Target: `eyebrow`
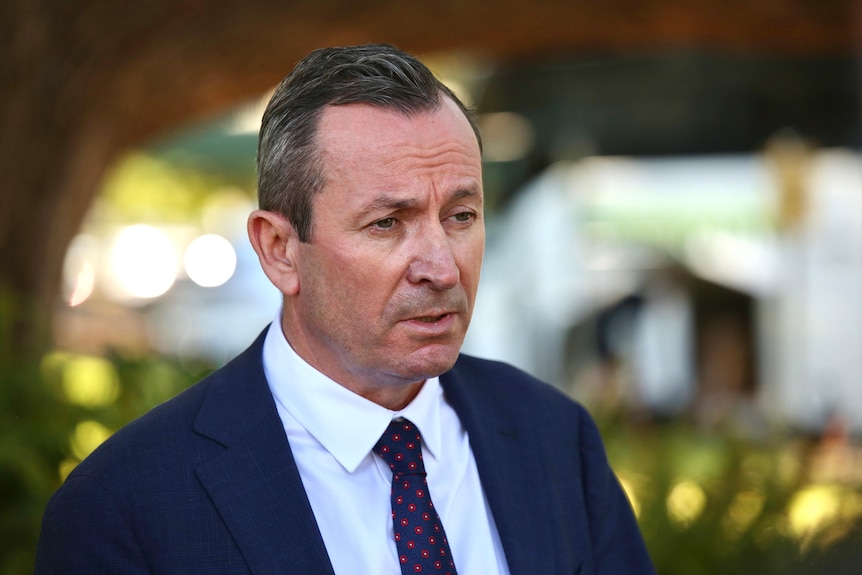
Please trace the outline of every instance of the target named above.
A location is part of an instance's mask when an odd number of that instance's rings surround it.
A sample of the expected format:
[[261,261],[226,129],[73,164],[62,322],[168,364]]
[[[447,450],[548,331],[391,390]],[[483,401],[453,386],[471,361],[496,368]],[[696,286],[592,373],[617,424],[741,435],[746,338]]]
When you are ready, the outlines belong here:
[[[411,198],[397,198],[387,194],[381,194],[361,209],[357,215],[361,218],[376,211],[408,209],[418,205],[418,200]],[[459,189],[451,196],[450,200],[456,200],[465,198],[480,197],[478,189],[473,187]]]
[[473,197],[480,197],[479,191],[477,187],[471,187],[467,188],[462,188],[457,191],[453,194],[452,199],[459,199]]
[[385,194],[378,196],[371,202],[362,208],[358,214],[360,218],[378,211],[397,210],[405,209],[413,207],[417,205],[418,201],[414,199],[401,199]]

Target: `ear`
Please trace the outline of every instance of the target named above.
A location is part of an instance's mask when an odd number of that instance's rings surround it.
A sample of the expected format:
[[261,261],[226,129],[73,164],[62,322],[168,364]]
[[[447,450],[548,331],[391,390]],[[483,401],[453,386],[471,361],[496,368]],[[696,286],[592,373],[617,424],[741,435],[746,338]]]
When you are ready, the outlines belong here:
[[255,210],[249,216],[247,225],[249,238],[254,249],[258,256],[262,269],[269,279],[285,296],[296,295],[299,291],[299,280],[296,257],[298,252],[299,238],[292,224],[283,216],[274,212],[259,210]]

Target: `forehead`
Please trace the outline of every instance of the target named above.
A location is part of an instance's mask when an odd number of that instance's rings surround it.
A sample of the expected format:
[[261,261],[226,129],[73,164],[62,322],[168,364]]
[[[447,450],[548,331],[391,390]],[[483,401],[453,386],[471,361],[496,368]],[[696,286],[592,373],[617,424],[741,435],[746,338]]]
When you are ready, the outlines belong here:
[[321,117],[317,135],[318,148],[323,156],[328,175],[359,168],[366,172],[380,170],[385,174],[394,174],[411,167],[448,167],[481,177],[481,156],[477,138],[468,120],[454,102],[444,96],[438,109],[407,115],[398,111],[365,104],[352,104],[326,107]]

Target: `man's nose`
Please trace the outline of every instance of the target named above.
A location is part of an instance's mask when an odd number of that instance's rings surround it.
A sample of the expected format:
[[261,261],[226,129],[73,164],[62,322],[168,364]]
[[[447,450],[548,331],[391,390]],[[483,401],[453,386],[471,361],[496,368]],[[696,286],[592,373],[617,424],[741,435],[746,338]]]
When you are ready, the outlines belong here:
[[411,249],[411,259],[407,272],[407,278],[411,283],[420,284],[425,284],[434,289],[443,290],[450,289],[458,285],[460,278],[460,271],[456,261],[451,238],[447,234],[442,224],[426,227],[419,231],[413,239]]

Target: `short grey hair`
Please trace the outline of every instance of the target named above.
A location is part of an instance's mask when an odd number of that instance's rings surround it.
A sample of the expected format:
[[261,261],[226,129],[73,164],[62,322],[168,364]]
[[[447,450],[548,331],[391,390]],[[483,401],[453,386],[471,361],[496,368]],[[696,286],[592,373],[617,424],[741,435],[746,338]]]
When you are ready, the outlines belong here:
[[458,106],[470,123],[481,149],[481,138],[475,117],[450,89],[437,79],[429,69],[416,58],[390,45],[369,45],[318,49],[302,59],[278,87],[268,104],[262,120],[257,157],[259,208],[284,215],[293,224],[301,242],[311,242],[313,215],[313,197],[324,185],[323,161],[316,144],[317,127],[326,106],[362,103],[400,112],[408,116],[438,110],[442,104],[441,97],[449,98]]

